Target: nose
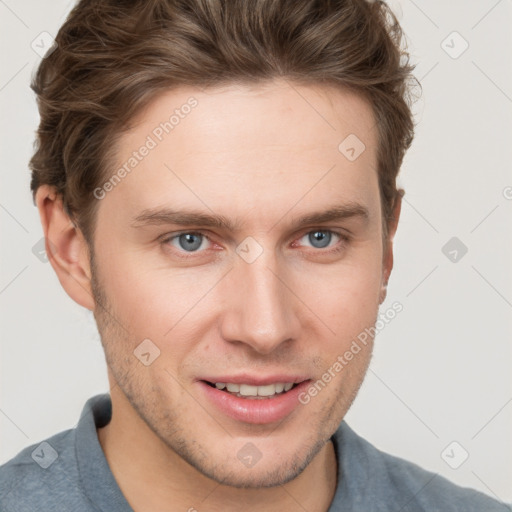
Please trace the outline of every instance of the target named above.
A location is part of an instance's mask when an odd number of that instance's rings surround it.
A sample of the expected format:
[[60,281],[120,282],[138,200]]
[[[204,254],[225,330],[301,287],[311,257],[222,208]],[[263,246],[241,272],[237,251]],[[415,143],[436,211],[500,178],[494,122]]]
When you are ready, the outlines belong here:
[[229,273],[224,284],[225,290],[229,298],[224,304],[225,308],[221,325],[222,335],[226,341],[246,344],[259,354],[270,354],[283,344],[298,338],[300,325],[297,309],[300,303],[294,295],[287,280],[291,280],[290,274],[283,271],[273,255],[265,251],[256,261],[249,263],[239,259]]

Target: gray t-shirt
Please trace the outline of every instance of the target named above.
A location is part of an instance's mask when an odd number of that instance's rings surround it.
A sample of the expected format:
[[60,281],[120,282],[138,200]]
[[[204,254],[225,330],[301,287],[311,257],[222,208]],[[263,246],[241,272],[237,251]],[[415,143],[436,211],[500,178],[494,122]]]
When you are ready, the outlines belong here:
[[[96,428],[104,426],[110,421],[112,409],[109,393],[91,397],[85,404],[77,427],[57,434],[44,441],[25,448],[12,459],[0,467],[0,512],[32,512],[36,511],[69,512],[101,511],[108,512],[133,512],[112,474],[98,440]],[[338,462],[338,483],[334,499],[328,512],[450,512],[454,511],[475,512],[510,512],[512,508],[496,501],[479,492],[454,485],[441,476],[425,471],[416,465],[380,451],[358,435],[343,421],[332,438]]]

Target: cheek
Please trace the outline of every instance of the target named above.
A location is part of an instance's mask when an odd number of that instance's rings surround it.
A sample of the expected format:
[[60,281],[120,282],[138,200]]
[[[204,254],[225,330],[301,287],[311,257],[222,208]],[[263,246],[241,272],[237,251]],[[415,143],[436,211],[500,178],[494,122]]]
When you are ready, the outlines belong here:
[[318,271],[309,277],[305,274],[301,275],[297,282],[305,301],[330,329],[336,333],[335,339],[340,340],[340,335],[344,340],[348,336],[356,335],[374,322],[378,313],[382,273],[379,246],[374,246],[373,255],[368,251],[369,256],[365,258],[362,254],[358,262],[352,261]]
[[119,279],[111,279],[108,290],[117,314],[133,336],[140,338],[149,338],[155,341],[164,339],[166,335],[186,312],[189,301],[182,288],[168,279],[155,279],[148,274],[136,273],[127,273]]
[[169,350],[176,354],[184,346],[190,347],[193,337],[202,327],[197,321],[198,316],[205,319],[203,323],[207,323],[208,312],[207,305],[209,297],[222,274],[206,267],[200,272],[192,272],[188,269],[164,268],[158,265],[145,270],[143,258],[136,255],[132,255],[109,263],[110,272],[102,271],[103,283],[111,306],[116,317],[129,333],[134,343],[147,338],[153,341],[159,348]]

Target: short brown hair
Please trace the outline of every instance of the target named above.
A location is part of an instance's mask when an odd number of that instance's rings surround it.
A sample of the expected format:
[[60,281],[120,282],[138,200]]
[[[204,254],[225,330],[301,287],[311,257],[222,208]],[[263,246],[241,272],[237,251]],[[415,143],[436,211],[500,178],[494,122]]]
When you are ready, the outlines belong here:
[[385,237],[397,194],[396,180],[405,152],[413,140],[414,124],[410,108],[412,69],[408,54],[402,46],[403,34],[396,18],[383,1],[362,0],[79,0],[56,36],[56,47],[41,63],[31,85],[37,96],[40,119],[35,152],[30,162],[32,173],[31,188],[33,195],[41,184],[54,185],[61,196],[66,210],[91,245],[93,237],[95,213],[98,202],[92,191],[104,182],[115,157],[116,142],[134,117],[158,94],[175,86],[186,85],[206,87],[241,82],[258,82],[283,77],[297,83],[328,84],[351,89],[364,95],[372,105],[379,132],[378,171]]

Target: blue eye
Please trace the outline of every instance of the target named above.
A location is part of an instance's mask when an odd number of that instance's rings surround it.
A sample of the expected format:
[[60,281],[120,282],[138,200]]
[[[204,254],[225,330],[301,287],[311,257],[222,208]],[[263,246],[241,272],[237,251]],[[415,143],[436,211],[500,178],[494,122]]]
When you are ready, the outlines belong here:
[[307,237],[308,242],[316,249],[323,249],[329,246],[331,242],[334,234],[337,238],[344,239],[340,234],[330,230],[323,230],[317,229],[305,234],[302,238]]
[[179,248],[184,250],[187,252],[196,252],[201,246],[206,237],[200,233],[190,232],[186,232],[174,236],[169,239],[169,241],[171,244],[175,241],[177,241]]
[[324,248],[328,246],[332,238],[332,232],[328,231],[322,231],[319,230],[308,233],[308,241],[316,248]]
[[[162,241],[163,244],[172,246],[175,250],[176,255],[183,258],[193,257],[194,253],[201,253],[208,249],[208,245],[212,242],[208,236],[200,232],[190,231],[166,236]],[[345,249],[350,237],[341,233],[327,229],[314,229],[301,236],[298,240],[301,241],[307,237],[307,242],[304,246],[308,245],[314,249],[318,249],[319,254],[338,252]],[[332,244],[333,240],[333,234],[335,243],[337,238],[339,242],[336,247]],[[325,249],[331,246],[333,246],[329,249]]]

